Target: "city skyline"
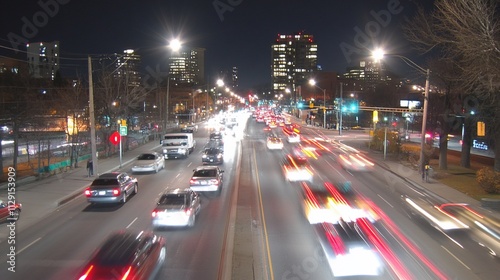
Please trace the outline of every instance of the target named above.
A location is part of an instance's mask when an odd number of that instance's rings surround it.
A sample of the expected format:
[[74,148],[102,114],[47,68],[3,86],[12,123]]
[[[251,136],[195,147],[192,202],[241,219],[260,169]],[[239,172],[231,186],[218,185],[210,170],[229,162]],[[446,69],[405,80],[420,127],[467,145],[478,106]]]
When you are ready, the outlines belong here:
[[[183,3],[171,1],[151,1],[147,3],[138,3],[130,1],[107,1],[98,7],[74,1],[50,0],[43,2],[18,1],[3,12],[2,17],[7,24],[2,24],[0,36],[1,54],[12,58],[13,52],[5,47],[14,49],[28,42],[61,41],[61,68],[63,73],[81,73],[85,64],[80,60],[86,56],[120,52],[126,49],[134,49],[142,58],[142,75],[148,75],[152,71],[166,72],[168,65],[168,40],[178,36],[188,48],[202,47],[206,49],[206,78],[214,84],[220,69],[239,68],[239,87],[243,90],[265,84],[271,84],[271,46],[278,34],[290,34],[301,31],[313,35],[318,45],[318,65],[325,71],[345,72],[347,67],[355,65],[359,55],[366,55],[375,44],[389,44],[393,51],[410,56],[415,54],[403,37],[400,24],[413,13],[417,5],[409,0],[369,1],[355,1],[348,10],[342,9],[332,1],[275,1],[271,3],[260,1],[190,1]],[[367,32],[374,32],[373,40],[367,37]]]

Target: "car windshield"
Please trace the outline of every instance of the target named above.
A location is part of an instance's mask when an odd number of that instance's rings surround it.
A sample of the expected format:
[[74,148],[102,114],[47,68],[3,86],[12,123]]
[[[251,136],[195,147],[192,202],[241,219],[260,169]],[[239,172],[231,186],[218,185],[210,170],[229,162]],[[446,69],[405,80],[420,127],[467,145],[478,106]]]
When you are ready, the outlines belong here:
[[96,185],[100,186],[107,185],[118,185],[118,180],[115,178],[110,178],[106,179],[100,178],[102,179],[97,179],[93,181],[92,186],[96,186]]
[[164,195],[160,198],[159,203],[159,204],[164,205],[184,205],[186,200],[186,198],[184,194],[167,194],[169,195]]
[[215,148],[210,148],[205,150],[205,154],[210,155],[215,155],[219,153],[219,149]]
[[153,154],[143,154],[141,155],[136,159],[141,160],[153,160],[155,159],[155,155]]
[[193,177],[215,177],[217,173],[217,171],[213,169],[205,169],[201,170],[198,170],[194,172]]

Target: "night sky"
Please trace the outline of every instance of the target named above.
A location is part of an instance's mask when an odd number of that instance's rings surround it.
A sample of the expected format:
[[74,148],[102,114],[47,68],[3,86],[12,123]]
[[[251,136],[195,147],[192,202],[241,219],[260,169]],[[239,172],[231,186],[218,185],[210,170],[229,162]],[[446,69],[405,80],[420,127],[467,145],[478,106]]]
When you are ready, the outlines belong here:
[[[86,72],[86,65],[82,59],[90,55],[120,53],[125,49],[134,49],[142,55],[144,73],[146,68],[166,71],[168,39],[178,36],[186,46],[206,48],[206,73],[213,84],[217,72],[235,66],[239,68],[240,86],[241,90],[270,83],[271,45],[279,34],[289,34],[300,31],[314,35],[318,46],[318,62],[325,71],[345,72],[346,67],[354,64],[359,55],[368,54],[373,45],[384,45],[390,52],[407,56],[419,62],[420,58],[403,36],[400,26],[416,11],[415,1],[405,0],[307,0],[186,0],[182,1],[82,0],[17,0],[1,4],[0,46],[12,47],[12,34],[31,42],[60,40],[61,59],[62,71],[65,76]],[[366,27],[373,27],[374,36],[364,43],[357,30],[365,31]],[[2,48],[0,54],[9,57],[16,56],[15,52]],[[35,26],[35,30],[23,31],[27,21]],[[387,61],[389,67],[401,67],[401,62]],[[431,8],[433,0],[418,1]],[[343,52],[342,47],[348,51],[356,51],[346,56]],[[48,3],[45,10],[40,3]],[[381,15],[378,22],[374,14]],[[390,18],[383,16],[390,14]]]

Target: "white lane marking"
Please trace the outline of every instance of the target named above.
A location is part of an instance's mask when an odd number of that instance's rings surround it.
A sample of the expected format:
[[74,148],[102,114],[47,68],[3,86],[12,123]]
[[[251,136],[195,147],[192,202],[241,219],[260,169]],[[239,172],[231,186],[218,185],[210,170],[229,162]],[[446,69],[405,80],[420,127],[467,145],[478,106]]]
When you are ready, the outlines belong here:
[[191,162],[186,166],[189,167],[191,166],[193,162]]
[[130,223],[129,224],[126,228],[128,229],[138,218],[137,217]]
[[385,199],[380,195],[378,194],[376,195],[379,197],[385,202],[392,208],[393,208],[395,207],[391,204]]
[[445,251],[446,251],[452,256],[460,263],[465,267],[470,270],[472,270],[453,254],[448,250],[445,247],[441,246]]
[[42,239],[40,238],[42,237],[40,237],[36,239],[32,242],[17,252],[18,255],[26,249],[32,245]]

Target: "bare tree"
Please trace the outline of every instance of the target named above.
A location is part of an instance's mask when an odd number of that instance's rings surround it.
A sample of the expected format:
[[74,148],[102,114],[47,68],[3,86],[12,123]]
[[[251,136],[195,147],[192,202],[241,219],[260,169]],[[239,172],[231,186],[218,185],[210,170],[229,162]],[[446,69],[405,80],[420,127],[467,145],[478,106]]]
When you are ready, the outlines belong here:
[[[128,81],[126,75],[117,77],[112,72],[106,71],[102,71],[98,77],[98,84],[96,88],[96,105],[98,118],[101,120],[101,131],[103,134],[102,139],[107,139],[113,129],[117,124],[117,120],[124,119],[129,123],[135,115],[139,113],[142,107],[148,93],[146,89],[141,86],[131,85]],[[110,151],[109,143],[106,150]]]
[[[438,53],[443,58],[453,62],[458,70],[457,80],[461,81],[461,86],[467,96],[476,96],[478,99],[465,97],[463,106],[466,111],[471,106],[489,114],[492,119],[485,119],[488,126],[492,126],[493,139],[500,139],[500,28],[500,24],[496,0],[436,0],[434,10],[429,13],[420,8],[414,19],[405,26],[405,33],[410,41],[414,43],[416,48],[423,53]],[[470,166],[470,151],[473,123],[475,119],[465,118],[465,133],[461,165]],[[500,143],[495,143],[495,162],[494,169],[500,172]]]

